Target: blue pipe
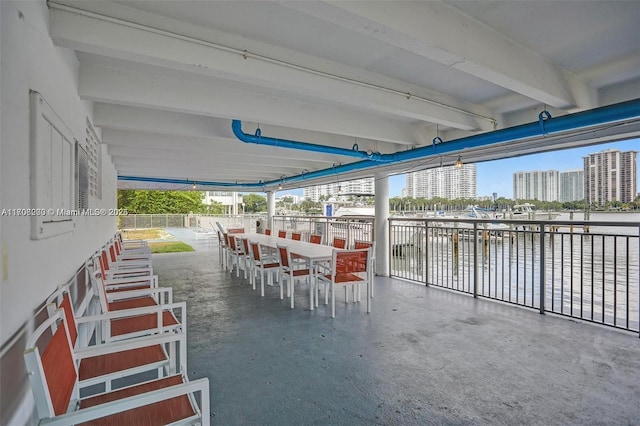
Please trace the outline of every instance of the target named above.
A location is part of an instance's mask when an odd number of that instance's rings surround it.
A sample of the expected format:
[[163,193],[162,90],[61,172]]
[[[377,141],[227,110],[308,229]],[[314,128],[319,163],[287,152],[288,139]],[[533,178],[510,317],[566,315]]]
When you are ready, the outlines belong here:
[[[382,162],[389,164],[460,152],[465,149],[474,148],[573,130],[586,127],[613,123],[627,120],[640,118],[640,98],[630,101],[554,118],[546,118],[542,127],[538,121],[492,132],[475,135],[451,141],[389,154],[375,154],[381,159],[374,161],[369,159],[288,177],[285,180],[287,184],[300,182],[313,179],[376,167]],[[124,176],[118,176],[119,180],[147,182],[185,184],[190,185],[194,183],[207,186],[230,187],[252,189],[265,189],[284,183],[281,179],[264,182],[246,183],[196,181],[181,179],[170,179]],[[305,144],[312,145],[314,152],[337,153],[332,150],[350,151],[349,150],[331,147],[323,150],[321,145]],[[241,122],[234,120],[234,134],[236,123],[240,127]],[[296,149],[302,149],[299,144]]]
[[262,136],[259,127],[256,131],[255,135],[251,135],[242,131],[242,122],[239,120],[232,120],[232,129],[235,136],[243,142],[271,146],[308,151],[348,156],[376,161],[381,161],[382,154],[359,151],[357,143],[350,149],[320,145],[303,142],[274,138]]

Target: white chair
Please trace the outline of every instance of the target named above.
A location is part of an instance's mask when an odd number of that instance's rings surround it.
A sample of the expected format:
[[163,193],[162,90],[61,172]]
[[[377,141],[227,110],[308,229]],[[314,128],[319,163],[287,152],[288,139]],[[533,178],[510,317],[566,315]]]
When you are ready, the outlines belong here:
[[[318,281],[327,283],[330,287],[331,297],[331,317],[335,319],[335,295],[336,289],[341,286],[345,287],[345,302],[348,303],[348,287],[352,288],[354,303],[359,301],[360,290],[358,288],[363,284],[369,286],[371,278],[371,248],[366,249],[350,250],[334,249],[333,252],[330,273],[317,276]],[[367,304],[367,312],[370,312],[370,303],[369,298],[370,294],[368,291]],[[325,304],[327,303],[325,291]]]
[[314,284],[311,278],[313,274],[309,268],[297,268],[298,264],[293,262],[292,261],[290,252],[288,246],[278,244],[277,249],[280,267],[280,280],[282,281],[280,289],[280,298],[283,299],[283,285],[285,280],[287,280],[287,296],[290,297],[292,310],[294,307],[294,297],[295,281],[304,278],[309,285],[313,286]]
[[[61,310],[43,322],[28,340],[24,357],[39,419],[43,423],[54,425],[66,425],[83,423],[100,419],[100,424],[125,425],[191,423],[210,424],[209,389],[208,379],[189,381],[185,373],[173,375],[89,397],[80,398],[78,371],[71,346],[69,333],[64,313]],[[40,352],[41,338],[50,331],[51,338]],[[127,343],[121,342],[122,348],[126,347]]]
[[276,277],[280,269],[280,263],[271,257],[267,257],[263,251],[260,243],[251,241],[249,241],[252,267],[251,276],[251,282],[253,286],[253,290],[256,290],[256,274],[260,275],[261,296],[264,297],[264,279],[265,273],[267,273],[269,285],[273,284],[273,274],[275,271]]
[[[78,372],[78,382],[80,389],[102,383],[105,391],[111,391],[112,380],[134,375],[148,371],[157,371],[157,377],[161,378],[165,375],[176,374],[178,362],[182,365],[182,369],[186,371],[186,335],[184,331],[146,336],[126,340],[126,343],[117,343],[81,345],[79,341],[79,332],[70,295],[67,287],[61,287],[49,297],[47,305],[49,316],[54,316],[62,308],[70,338],[70,343]],[[175,357],[179,352],[179,360]]]

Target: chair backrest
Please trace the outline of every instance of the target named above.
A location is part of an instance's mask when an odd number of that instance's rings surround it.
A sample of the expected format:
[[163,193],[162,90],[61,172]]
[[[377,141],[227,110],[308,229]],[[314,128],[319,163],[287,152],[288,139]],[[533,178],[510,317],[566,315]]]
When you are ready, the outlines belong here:
[[243,246],[245,255],[249,255],[250,251],[249,246],[249,242],[247,238],[243,238],[241,239]]
[[357,249],[372,248],[374,245],[374,243],[372,242],[361,240],[355,240],[354,243],[354,248]]
[[224,235],[221,231],[217,231],[218,239],[219,239],[219,243],[221,247],[226,247],[226,241],[224,237]]
[[369,271],[370,265],[371,248],[363,248],[365,249],[347,250],[334,250],[333,257],[334,257],[333,272],[336,282],[345,281],[353,281],[348,277],[352,277],[355,274],[365,274]]
[[300,241],[302,236],[302,234],[297,232],[293,232],[292,235],[291,239],[293,240]]
[[334,237],[333,243],[333,247],[335,248],[344,249],[346,248],[346,238]]
[[251,253],[252,259],[253,261],[258,263],[262,261],[261,254],[261,248],[259,243],[251,241],[249,244],[250,244],[251,248]]
[[68,286],[64,286],[60,287],[48,297],[46,302],[47,304],[48,315],[51,316],[55,314],[58,310],[62,309],[64,313],[69,332],[72,347],[75,347],[78,337],[77,324],[75,320],[75,314]]
[[265,235],[270,236],[272,232],[271,229],[265,229]]
[[236,241],[235,237],[229,236],[226,234],[228,242],[228,245],[232,252],[237,252]]
[[291,262],[290,257],[290,253],[288,247],[289,246],[285,246],[277,245],[277,247],[279,262],[281,266],[284,270],[288,270],[290,267]]
[[322,244],[322,235],[320,234],[311,234],[309,240],[310,243],[317,244]]
[[279,230],[278,233],[278,237],[281,238],[286,238],[287,234],[288,233],[284,230]]
[[228,233],[233,234],[241,233],[245,233],[245,229],[243,228],[229,228],[228,231]]
[[[39,418],[43,419],[61,415],[67,412],[71,400],[78,398],[78,374],[74,360],[64,313],[59,310],[41,324],[34,332],[28,341],[24,356]],[[38,346],[39,339],[52,330],[52,335],[41,355]]]

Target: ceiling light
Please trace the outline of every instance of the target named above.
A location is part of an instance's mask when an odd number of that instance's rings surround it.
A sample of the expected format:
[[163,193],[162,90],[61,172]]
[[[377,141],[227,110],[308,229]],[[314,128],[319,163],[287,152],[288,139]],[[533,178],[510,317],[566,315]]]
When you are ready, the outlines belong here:
[[461,169],[463,167],[463,163],[461,159],[461,157],[459,154],[458,158],[455,163],[455,167],[459,169]]

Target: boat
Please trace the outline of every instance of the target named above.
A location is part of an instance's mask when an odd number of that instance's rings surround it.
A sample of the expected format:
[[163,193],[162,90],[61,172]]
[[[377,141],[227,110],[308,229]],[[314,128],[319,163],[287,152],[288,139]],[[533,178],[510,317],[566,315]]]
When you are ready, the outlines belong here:
[[531,220],[551,220],[557,218],[560,214],[556,212],[552,212],[537,210],[534,204],[528,203],[523,204],[517,204],[513,206],[512,210],[508,213],[508,218],[512,219]]

